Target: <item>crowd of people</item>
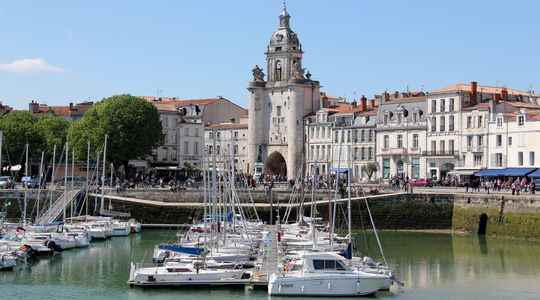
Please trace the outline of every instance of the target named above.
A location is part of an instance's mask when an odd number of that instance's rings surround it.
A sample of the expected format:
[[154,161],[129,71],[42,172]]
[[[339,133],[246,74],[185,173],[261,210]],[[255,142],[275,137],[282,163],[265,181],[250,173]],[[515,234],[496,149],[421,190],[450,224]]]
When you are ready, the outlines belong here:
[[535,194],[536,186],[535,180],[530,178],[524,177],[511,177],[507,178],[503,178],[491,179],[479,180],[473,184],[466,184],[465,188],[465,192],[480,192],[482,191],[489,194],[491,192],[510,192],[514,195],[519,195],[522,193],[526,193]]

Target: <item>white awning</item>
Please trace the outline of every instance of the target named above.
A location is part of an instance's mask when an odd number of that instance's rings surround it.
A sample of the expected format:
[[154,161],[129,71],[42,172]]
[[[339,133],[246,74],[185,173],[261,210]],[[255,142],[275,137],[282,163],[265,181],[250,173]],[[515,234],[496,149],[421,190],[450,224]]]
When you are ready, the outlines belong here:
[[477,169],[463,169],[459,170],[453,170],[448,172],[449,175],[453,175],[470,176],[474,174],[475,172],[480,171]]

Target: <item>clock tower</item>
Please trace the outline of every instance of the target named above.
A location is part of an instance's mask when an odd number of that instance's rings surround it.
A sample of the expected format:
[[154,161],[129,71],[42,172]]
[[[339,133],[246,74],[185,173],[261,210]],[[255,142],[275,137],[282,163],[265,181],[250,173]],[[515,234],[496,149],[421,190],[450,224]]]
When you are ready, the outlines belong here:
[[302,63],[303,54],[302,47],[297,34],[291,29],[290,22],[291,18],[285,4],[279,16],[279,27],[271,36],[266,52],[266,63],[268,76],[266,80],[262,69],[257,66],[253,69],[253,79],[249,84],[248,158],[250,173],[257,175],[261,172],[289,179],[299,179],[304,161],[304,116],[316,112],[320,107],[320,83],[311,79],[311,74],[304,69]]

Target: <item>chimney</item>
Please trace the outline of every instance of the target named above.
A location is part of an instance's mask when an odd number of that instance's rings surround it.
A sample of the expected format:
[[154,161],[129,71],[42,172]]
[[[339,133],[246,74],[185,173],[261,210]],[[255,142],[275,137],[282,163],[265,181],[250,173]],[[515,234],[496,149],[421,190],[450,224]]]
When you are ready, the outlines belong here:
[[39,111],[39,103],[36,101],[32,100],[30,104],[29,105],[29,111],[32,113],[38,113]]
[[489,112],[490,120],[491,122],[495,121],[495,111],[496,103],[494,99],[490,99],[489,102]]
[[362,111],[366,111],[367,109],[367,98],[363,95],[361,98],[361,109]]
[[507,88],[502,88],[501,91],[501,96],[503,101],[508,101],[508,92]]
[[472,81],[471,84],[471,88],[470,101],[471,105],[476,105],[477,103],[477,93],[478,85],[476,81]]

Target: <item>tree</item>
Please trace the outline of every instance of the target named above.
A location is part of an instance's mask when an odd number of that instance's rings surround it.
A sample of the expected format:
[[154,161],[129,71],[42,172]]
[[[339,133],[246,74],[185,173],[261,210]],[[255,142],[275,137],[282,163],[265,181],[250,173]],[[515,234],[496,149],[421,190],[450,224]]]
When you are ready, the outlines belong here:
[[365,165],[362,166],[362,170],[368,175],[369,180],[371,180],[371,178],[373,175],[378,169],[378,164],[375,162],[370,162]]
[[69,129],[68,138],[69,143],[75,149],[77,157],[81,159],[86,157],[88,140],[94,149],[103,147],[105,135],[108,135],[107,154],[107,160],[113,162],[115,168],[122,166],[127,167],[129,160],[143,158],[151,153],[152,149],[161,144],[163,139],[162,128],[157,109],[150,103],[140,98],[129,95],[116,95],[102,100],[84,114],[82,119],[74,123]]
[[46,116],[44,117],[40,117],[35,124],[36,131],[41,135],[44,146],[44,150],[47,154],[52,156],[54,145],[61,148],[65,144],[68,130],[70,126],[70,122],[60,117],[50,116]]
[[27,111],[15,111],[1,117],[0,120],[0,129],[3,133],[4,138],[3,143],[4,156],[3,160],[7,161],[7,165],[24,164],[24,156],[26,144],[28,143],[30,151],[31,157],[38,157],[43,148],[43,138],[36,128],[37,118]]

